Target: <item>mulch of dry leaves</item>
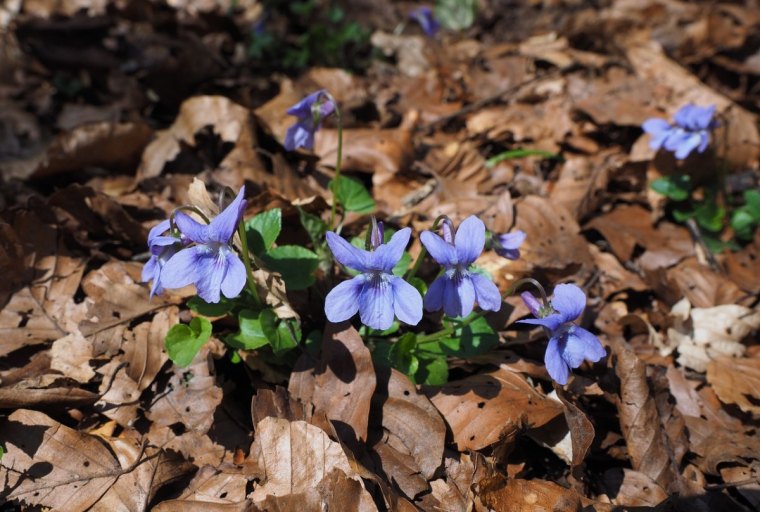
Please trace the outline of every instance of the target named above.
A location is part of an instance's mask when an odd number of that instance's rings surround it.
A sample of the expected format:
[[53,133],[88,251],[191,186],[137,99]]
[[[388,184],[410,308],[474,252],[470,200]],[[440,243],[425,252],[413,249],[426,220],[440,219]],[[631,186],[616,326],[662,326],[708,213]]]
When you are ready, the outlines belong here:
[[[629,507],[663,510],[757,510],[760,506],[760,310],[760,233],[746,248],[710,257],[686,228],[667,219],[662,198],[647,188],[652,179],[674,172],[675,162],[651,151],[639,125],[650,116],[670,117],[684,103],[715,104],[729,130],[719,137],[735,174],[756,179],[760,149],[760,10],[757,3],[605,0],[592,9],[586,2],[484,1],[474,28],[431,41],[412,28],[394,34],[411,3],[362,3],[356,15],[372,24],[378,57],[362,75],[318,66],[294,75],[267,73],[248,65],[241,47],[256,2],[242,0],[230,17],[227,2],[21,1],[0,2],[0,445],[0,499],[24,510],[289,510],[606,511]],[[336,126],[328,124],[318,135],[314,155],[286,153],[281,144],[290,119],[283,110],[316,88],[328,88],[346,112],[344,169],[371,187],[379,218],[425,230],[439,213],[459,220],[476,213],[494,233],[522,228],[528,235],[518,262],[487,254],[478,263],[493,275],[502,291],[528,275],[548,285],[574,281],[591,299],[581,323],[598,334],[609,354],[600,364],[583,366],[566,387],[553,387],[543,366],[544,339],[513,323],[528,313],[516,298],[488,321],[500,328],[500,346],[483,357],[451,361],[450,383],[440,387],[415,386],[404,374],[374,364],[368,348],[351,324],[325,325],[320,296],[291,291],[286,298],[305,324],[324,330],[323,350],[316,357],[304,350],[291,370],[268,365],[251,352],[235,365],[214,338],[184,370],[170,363],[162,345],[168,328],[191,315],[184,302],[193,291],[148,299],[148,287],[139,281],[148,229],[188,199],[188,186],[198,177],[213,193],[246,185],[250,199],[247,215],[278,206],[294,240],[305,242],[295,205],[325,216],[337,144]],[[562,153],[562,161],[527,156],[486,167],[486,159],[506,149],[524,147]],[[358,233],[367,219],[348,216],[345,230]],[[691,168],[710,173],[695,155]]]

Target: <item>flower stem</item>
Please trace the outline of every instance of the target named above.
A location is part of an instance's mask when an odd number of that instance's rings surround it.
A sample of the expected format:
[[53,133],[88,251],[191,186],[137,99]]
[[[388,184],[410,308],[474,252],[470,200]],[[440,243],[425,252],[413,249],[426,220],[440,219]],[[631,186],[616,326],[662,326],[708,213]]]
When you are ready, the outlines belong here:
[[333,97],[328,91],[324,93],[333,104],[335,113],[337,118],[338,130],[338,138],[337,153],[335,169],[335,176],[330,183],[330,189],[332,193],[332,201],[329,224],[329,229],[333,231],[338,200],[335,190],[341,174],[341,168],[343,148],[343,132],[342,113],[337,103]]
[[[405,277],[406,280],[409,280],[414,277],[421,266],[427,253],[425,246],[423,245],[421,250],[413,266],[407,273]],[[447,219],[448,217],[444,215],[440,215],[440,216],[436,218],[431,228],[431,231],[435,231],[443,220]]]
[[243,256],[243,260],[246,270],[249,290],[256,305],[261,305],[261,304],[256,287],[248,246],[244,223],[243,219],[240,219],[238,226],[238,233],[241,240],[241,245]]
[[171,230],[173,231],[176,229],[175,216],[177,212],[184,211],[189,211],[195,213],[201,217],[206,224],[210,224],[210,220],[198,207],[190,205],[184,205],[178,207],[174,209],[170,217],[170,222]]

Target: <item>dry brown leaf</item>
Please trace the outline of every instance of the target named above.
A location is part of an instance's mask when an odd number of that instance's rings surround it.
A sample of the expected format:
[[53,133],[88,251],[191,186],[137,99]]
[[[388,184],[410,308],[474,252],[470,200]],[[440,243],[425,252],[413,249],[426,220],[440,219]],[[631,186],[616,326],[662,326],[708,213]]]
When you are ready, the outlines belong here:
[[690,303],[699,308],[706,308],[722,304],[732,304],[736,303],[747,295],[734,283],[726,279],[725,275],[721,274],[698,262],[696,258],[687,258],[670,269],[666,273],[668,280],[672,281],[671,288],[679,290],[681,295],[688,299]]
[[740,358],[733,358],[722,356],[717,356],[708,363],[706,376],[708,381],[722,402],[728,404],[736,404],[741,410],[752,414],[756,416],[760,416],[760,363],[760,359]]
[[668,329],[668,346],[677,348],[679,353],[678,363],[701,372],[706,371],[709,361],[720,354],[739,358],[745,353],[746,347],[740,342],[753,331],[760,329],[760,312],[738,305],[728,304],[707,308],[692,308],[686,298],[672,307],[671,313],[674,322],[673,327]]
[[538,393],[520,374],[501,369],[494,372],[473,376],[457,381],[450,382],[439,388],[428,388],[427,393],[450,427],[459,450],[479,450],[504,439],[510,442],[521,429],[540,427],[561,414],[563,410],[561,404]]
[[402,74],[411,77],[419,76],[424,74],[431,68],[431,64],[426,54],[425,50],[427,43],[424,37],[389,34],[381,31],[377,31],[372,34],[371,39],[372,45],[382,51],[386,57],[390,57],[395,56],[398,63],[397,68]]
[[73,254],[52,213],[41,208],[16,212],[10,223],[18,240],[23,246],[25,253],[23,260],[25,271],[20,274],[20,283],[29,283],[26,287],[17,290],[0,312],[0,357],[22,347],[51,341],[77,331],[79,323],[84,317],[86,309],[85,304],[76,304],[74,296],[80,284],[85,267],[85,259]]
[[144,510],[159,488],[188,471],[191,466],[153,448],[142,450],[138,443],[124,439],[105,439],[76,431],[57,422],[42,413],[23,409],[14,412],[0,423],[0,434],[7,452],[0,461],[0,477],[6,484],[1,497],[8,500],[18,500],[33,505],[39,505],[59,510]]
[[[413,160],[412,132],[403,126],[395,129],[343,129],[343,150],[342,169],[372,173],[379,175],[374,182],[375,186],[380,186],[398,172],[409,167]],[[316,138],[314,151],[320,158],[320,165],[326,167],[333,168],[336,164],[338,135],[337,130],[323,129]]]
[[222,447],[215,444],[206,435],[214,421],[214,412],[221,402],[223,395],[222,389],[216,384],[216,379],[213,373],[213,364],[210,358],[208,344],[201,349],[187,368],[173,367],[171,377],[165,386],[156,390],[157,397],[145,415],[154,423],[147,437],[160,447],[175,449],[190,459],[199,463],[218,464],[225,451]]
[[378,369],[378,389],[372,400],[374,425],[382,424],[382,435],[371,447],[378,454],[381,468],[386,475],[391,476],[400,489],[408,498],[412,499],[429,488],[428,482],[442,463],[446,431],[445,425],[435,406],[423,395],[419,394],[416,388],[406,376],[394,369],[383,367]]
[[755,237],[752,243],[747,245],[738,252],[730,251],[725,254],[726,271],[729,278],[743,290],[755,294],[760,293],[760,272],[757,271],[758,261],[760,261],[760,230],[756,230]]
[[669,491],[680,489],[680,474],[673,450],[663,429],[655,401],[651,394],[647,380],[646,367],[624,340],[612,337],[611,342],[616,359],[615,371],[620,381],[620,398],[617,405],[622,433],[625,438],[632,467],[647,476]]
[[90,360],[94,357],[92,341],[87,339],[80,333],[76,332],[59,339],[54,342],[51,349],[51,369],[59,371],[65,376],[73,379],[81,383],[87,383],[95,376],[95,372],[90,365]]
[[0,387],[0,409],[40,409],[48,407],[83,407],[94,404],[100,396],[84,389],[65,387],[51,387],[38,389],[33,383],[22,381],[14,386],[8,387]]
[[164,340],[170,328],[179,322],[179,309],[173,306],[157,312],[149,322],[142,322],[126,333],[123,345],[124,355],[123,360],[128,363],[126,373],[136,384],[138,389],[142,391],[150,386],[161,368],[168,359],[164,349]]
[[107,121],[82,125],[59,135],[40,153],[30,158],[11,162],[4,162],[5,176],[23,179],[31,179],[48,177],[61,173],[76,171],[89,167],[96,167],[130,172],[139,160],[141,153],[148,143],[153,132],[145,122],[127,123],[115,123]]
[[[167,512],[191,510],[190,511],[198,510],[221,511],[246,510],[246,488],[248,480],[239,468],[224,466],[218,468],[210,466],[203,466],[196,474],[181,495],[175,499],[161,503],[152,510]],[[224,505],[219,508],[215,505]]]
[[329,474],[339,469],[343,474],[342,479],[348,478],[361,484],[354,489],[361,502],[361,510],[373,510],[374,504],[371,497],[364,488],[360,478],[352,468],[340,444],[331,440],[324,431],[319,428],[302,421],[290,422],[284,419],[267,417],[255,426],[255,440],[251,447],[250,457],[262,471],[262,483],[254,489],[252,496],[254,502],[263,502],[270,496],[278,497],[289,495],[307,494],[322,485],[325,480],[331,481],[334,477]]
[[534,480],[510,479],[505,486],[492,489],[484,489],[479,497],[491,510],[508,510],[512,512],[553,512],[557,511],[570,512],[580,512],[582,508],[581,496],[573,490],[562,487],[555,483],[543,480]]
[[655,507],[668,498],[668,493],[654,480],[641,472],[625,468],[609,469],[604,475],[603,484],[606,493],[615,505],[630,507]]
[[598,209],[605,199],[604,195],[609,179],[610,174],[622,166],[624,162],[622,157],[617,150],[610,150],[592,158],[584,157],[569,157],[560,168],[558,180],[553,186],[550,196],[551,200],[561,205],[574,215],[575,220],[582,221],[591,213]]
[[320,359],[316,366],[308,354],[304,354],[299,360],[292,374],[288,388],[292,396],[307,404],[311,402],[314,406],[314,412],[323,412],[329,419],[351,427],[354,436],[362,440],[366,440],[370,409],[370,402],[376,386],[376,378],[371,355],[357,331],[347,321],[339,324],[329,324],[325,331]]

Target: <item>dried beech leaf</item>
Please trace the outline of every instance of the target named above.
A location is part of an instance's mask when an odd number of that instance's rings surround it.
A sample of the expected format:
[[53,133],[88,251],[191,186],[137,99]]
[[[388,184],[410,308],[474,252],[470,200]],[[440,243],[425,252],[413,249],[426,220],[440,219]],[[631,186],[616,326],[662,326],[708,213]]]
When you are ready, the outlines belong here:
[[668,493],[654,480],[641,472],[625,468],[609,469],[604,475],[603,482],[604,489],[614,504],[629,507],[655,507],[668,498]]
[[704,373],[710,360],[721,355],[736,357],[743,356],[747,348],[740,342],[746,337],[760,328],[760,311],[756,311],[740,305],[728,304],[707,308],[690,308],[685,298],[685,302],[674,305],[672,313],[674,317],[674,326],[668,330],[669,345],[676,346],[679,352],[678,363]]
[[760,359],[738,358],[731,358],[723,356],[719,356],[710,361],[707,366],[707,379],[722,402],[729,404],[737,404],[741,410],[760,417],[760,376]]
[[6,484],[4,498],[52,508],[56,510],[144,510],[160,487],[188,471],[189,466],[153,449],[143,451],[133,442],[122,439],[106,439],[110,449],[104,444],[102,438],[73,430],[38,412],[23,409],[16,411],[0,423],[0,434],[7,452],[0,461],[0,477]]
[[337,324],[329,323],[325,331],[320,360],[314,367],[308,354],[304,354],[297,364],[291,376],[289,387],[290,394],[304,403],[313,403],[315,412],[323,412],[329,419],[351,427],[355,436],[366,441],[371,399],[376,387],[376,378],[371,355],[357,331],[348,322]]
[[669,444],[661,423],[656,404],[648,385],[645,365],[622,339],[613,338],[611,343],[617,360],[615,371],[620,381],[620,399],[617,405],[621,427],[633,468],[647,476],[669,490],[674,485],[678,486],[680,476],[677,463],[673,458],[673,451]]
[[[250,457],[262,471],[262,483],[254,489],[252,497],[255,502],[262,502],[269,496],[295,495],[308,492],[319,486],[332,471],[339,470],[348,478],[361,483],[361,479],[351,467],[349,461],[340,444],[331,440],[324,431],[319,428],[302,421],[290,422],[284,419],[267,417],[255,426],[255,439],[251,447]],[[371,503],[371,498],[361,485],[356,490]]]
[[480,495],[480,499],[492,510],[507,510],[517,512],[533,512],[541,511],[551,512],[555,511],[580,512],[582,508],[581,497],[573,490],[564,488],[555,483],[542,480],[534,480],[510,479],[505,486],[491,490],[487,489]]
[[511,440],[521,429],[540,427],[564,412],[561,404],[539,393],[519,374],[501,369],[494,372],[473,376],[457,381],[451,382],[439,388],[428,388],[427,393],[450,427],[459,450],[480,450],[502,439]]

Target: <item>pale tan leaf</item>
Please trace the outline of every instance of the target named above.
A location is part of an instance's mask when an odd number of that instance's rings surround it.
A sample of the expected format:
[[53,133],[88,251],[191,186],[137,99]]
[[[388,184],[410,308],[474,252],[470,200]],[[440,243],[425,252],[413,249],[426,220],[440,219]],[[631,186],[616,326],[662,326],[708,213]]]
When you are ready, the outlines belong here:
[[723,356],[719,356],[710,361],[707,366],[707,380],[723,403],[730,404],[736,404],[742,410],[755,416],[760,416],[760,369],[760,359],[740,358],[731,358]]

